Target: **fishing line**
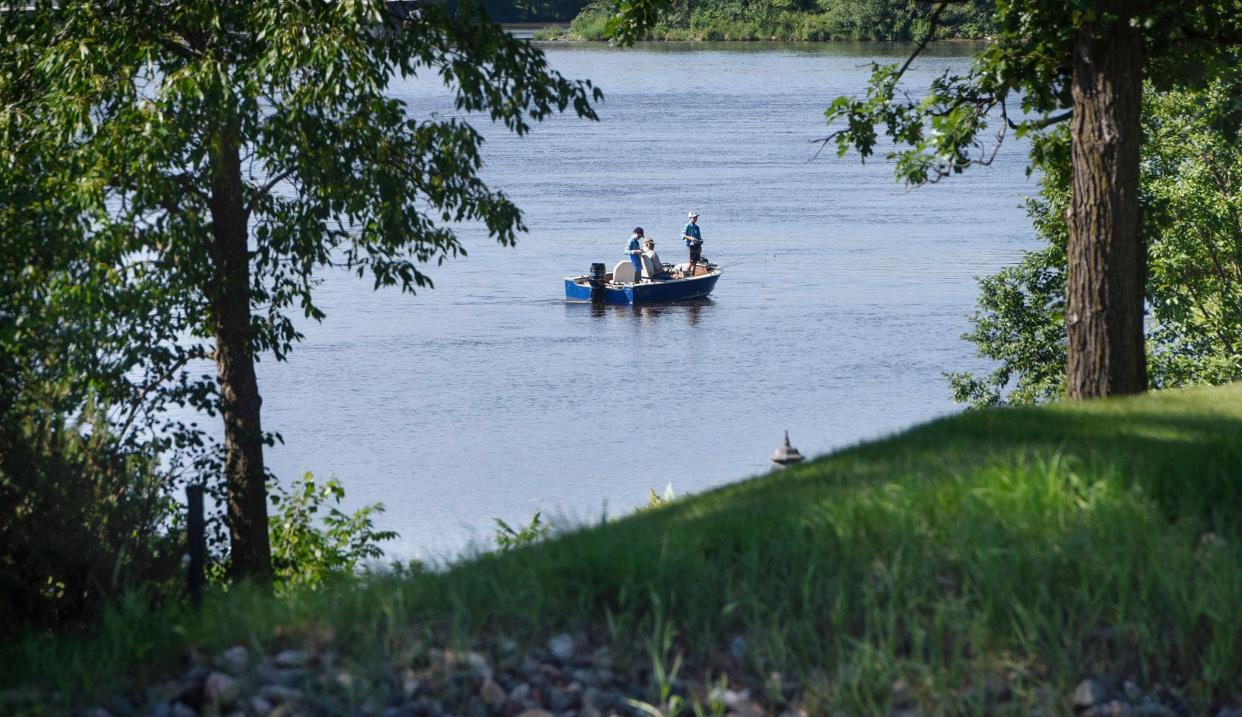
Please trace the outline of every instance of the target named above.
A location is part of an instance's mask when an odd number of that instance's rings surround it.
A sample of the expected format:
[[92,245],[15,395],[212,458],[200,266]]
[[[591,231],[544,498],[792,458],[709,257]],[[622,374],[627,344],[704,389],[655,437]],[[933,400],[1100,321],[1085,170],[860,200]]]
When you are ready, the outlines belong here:
[[[766,249],[752,253],[721,266],[722,269],[732,267],[757,255],[767,253]],[[776,257],[774,253],[772,257]]]

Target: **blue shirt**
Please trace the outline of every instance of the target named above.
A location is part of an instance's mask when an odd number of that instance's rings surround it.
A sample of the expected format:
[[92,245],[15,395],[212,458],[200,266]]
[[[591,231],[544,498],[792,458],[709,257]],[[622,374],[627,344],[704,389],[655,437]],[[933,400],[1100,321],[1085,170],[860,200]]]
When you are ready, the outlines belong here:
[[641,257],[642,253],[639,237],[636,235],[631,235],[628,243],[626,252],[633,267],[635,272],[635,276],[634,280],[636,283],[641,279],[643,266]]
[[[699,227],[696,223],[690,222],[685,227],[683,231],[683,235],[691,237],[702,243],[701,232]],[[687,247],[691,246],[691,239],[685,239],[685,243]]]

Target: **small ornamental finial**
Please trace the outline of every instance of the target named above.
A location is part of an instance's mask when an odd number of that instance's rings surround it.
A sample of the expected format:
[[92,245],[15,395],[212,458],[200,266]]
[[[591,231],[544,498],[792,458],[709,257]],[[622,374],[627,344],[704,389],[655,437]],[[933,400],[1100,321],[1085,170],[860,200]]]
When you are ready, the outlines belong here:
[[771,457],[771,461],[778,467],[783,467],[801,462],[804,458],[797,449],[791,446],[789,438],[788,432],[786,429],[783,445],[778,447]]

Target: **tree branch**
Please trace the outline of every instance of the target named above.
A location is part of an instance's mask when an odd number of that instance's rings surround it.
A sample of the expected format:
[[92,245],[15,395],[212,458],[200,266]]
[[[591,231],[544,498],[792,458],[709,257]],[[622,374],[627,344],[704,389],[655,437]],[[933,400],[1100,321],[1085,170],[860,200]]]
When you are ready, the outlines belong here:
[[176,55],[184,59],[191,60],[200,58],[204,55],[199,51],[190,45],[184,39],[173,36],[161,35],[158,39],[162,47]]
[[941,15],[949,5],[962,0],[926,0],[930,2],[935,2],[936,6],[929,19],[929,26],[927,34],[916,46],[904,63],[892,78],[894,86],[898,82],[914,61],[934,38],[938,27]]
[[[276,185],[288,178],[294,174],[294,170],[289,169],[269,178],[269,180],[256,190],[253,196],[255,200],[269,194]],[[255,202],[246,203],[246,211],[249,212],[253,209]]]
[[130,413],[117,434],[118,438],[123,438],[139,414],[142,406],[148,395],[191,361],[197,359],[213,358],[215,353],[209,354],[201,350],[193,350],[188,352],[179,359],[166,371],[154,380],[148,383],[133,400],[130,405]]
[[1180,29],[1188,39],[1205,41],[1221,45],[1226,45],[1230,46],[1242,44],[1242,32],[1224,32],[1218,28],[1213,32],[1206,32],[1198,28],[1182,26]]
[[1037,130],[1046,128],[1072,118],[1072,109],[1068,109],[1061,113],[1045,117],[1038,121],[1015,123],[1006,115],[1005,119],[1010,128],[1017,130],[1023,128],[1033,129]]

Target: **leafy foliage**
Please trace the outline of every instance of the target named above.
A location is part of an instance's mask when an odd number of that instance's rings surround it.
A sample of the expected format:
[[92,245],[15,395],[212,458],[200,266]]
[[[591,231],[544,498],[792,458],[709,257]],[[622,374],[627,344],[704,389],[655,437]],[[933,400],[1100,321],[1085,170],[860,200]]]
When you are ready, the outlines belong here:
[[496,524],[495,539],[498,547],[503,551],[511,550],[520,547],[538,542],[551,534],[551,525],[542,522],[541,512],[536,512],[525,526],[515,528],[503,520],[498,518],[494,519]]
[[58,627],[97,615],[103,607],[117,602],[136,585],[146,585],[149,598],[155,599],[177,588],[183,541],[170,527],[175,523],[176,506],[167,493],[167,478],[149,457],[126,449],[109,433],[106,424],[83,417],[72,423],[56,414],[19,416],[9,413],[0,427],[0,604],[0,635],[14,635],[21,631]]
[[[253,362],[263,355],[282,360],[301,337],[295,317],[323,319],[314,291],[322,271],[342,269],[409,292],[432,285],[422,266],[466,253],[454,226],[478,222],[501,244],[512,244],[524,227],[518,207],[480,178],[482,136],[464,119],[425,116],[392,95],[392,82],[420,75],[438,78],[452,91],[458,110],[498,122],[519,135],[554,111],[595,118],[589,103],[602,95],[587,82],[570,81],[550,70],[540,50],[507,34],[473,4],[423,6],[410,15],[379,0],[218,2],[54,2],[4,3],[0,21],[0,183],[0,237],[15,259],[6,281],[1,340],[6,350],[5,394],[18,397],[17,415],[77,415],[94,404],[123,448],[214,481],[235,465],[199,428],[167,419],[170,405],[190,405],[212,416],[223,413],[227,446],[257,451],[257,476],[228,474],[227,496],[217,484],[237,544],[239,523],[265,531],[261,451],[280,437],[260,430]],[[202,373],[202,362],[215,359],[217,376]]]
[[[366,506],[348,515],[337,508],[346,494],[340,482],[334,479],[318,485],[311,473],[306,473],[287,493],[278,487],[270,496],[274,511],[269,523],[271,538],[274,572],[278,586],[285,589],[320,586],[334,575],[351,575],[367,561],[377,560],[384,555],[379,543],[397,538],[396,532],[375,530],[373,517],[384,510],[381,503]],[[320,515],[325,505],[329,510]]]
[[1148,200],[1145,213],[1149,248],[1148,300],[1152,318],[1148,344],[1153,388],[1203,383],[1222,383],[1242,379],[1242,154],[1236,132],[1242,87],[1238,75],[1213,83],[1204,93],[1174,92],[1150,98],[1145,191]]
[[[868,91],[863,98],[839,97],[826,112],[829,123],[842,123],[823,140],[843,154],[855,149],[864,160],[876,151],[880,127],[893,144],[887,155],[901,180],[914,185],[938,181],[976,164],[989,164],[1008,131],[1031,136],[1035,162],[1059,139],[1047,130],[1074,116],[1069,135],[1074,179],[1066,216],[1069,227],[1065,244],[1066,396],[1076,399],[1143,391],[1151,381],[1144,350],[1144,293],[1149,259],[1140,234],[1141,99],[1144,81],[1158,89],[1198,89],[1217,75],[1236,86],[1242,55],[1242,0],[1219,0],[1189,4],[1164,0],[1067,2],[1063,0],[997,0],[997,39],[982,52],[965,75],[944,72],[920,98],[901,85],[904,74],[931,40],[951,0],[936,0],[927,33],[905,63],[874,67]],[[1014,308],[1014,324],[1024,339],[1039,331],[1039,321],[1019,295],[1004,296],[1003,286],[993,284],[990,298]],[[1000,400],[984,384],[970,377],[958,377],[958,393],[985,403]],[[1024,399],[1050,395],[1055,386],[1031,372],[1017,394]],[[1057,280],[1028,265],[1016,281],[1032,286]],[[1235,99],[1219,117],[1235,132],[1242,118]],[[999,124],[991,151],[984,134],[992,123]],[[996,326],[980,324],[985,341]],[[1007,367],[991,381],[1005,383]],[[1017,349],[1031,355],[1029,341]]]
[[[1228,113],[1234,112],[1238,90],[1228,76],[1199,91],[1149,92],[1145,108],[1142,176],[1143,234],[1148,246],[1147,304],[1150,311],[1147,330],[1149,380],[1152,388],[1242,380],[1242,175],[1238,171],[1242,158]],[[1067,132],[1059,131],[1048,137],[1036,159],[1042,173],[1040,196],[1028,202],[1028,210],[1046,247],[1026,254],[1019,264],[980,281],[981,294],[973,330],[964,337],[978,346],[980,354],[1000,363],[986,378],[967,373],[949,374],[956,399],[977,406],[1024,404],[1056,399],[1063,394],[1066,345],[1064,328],[1066,245],[1065,212],[1069,203],[1070,181]]]
[[135,272],[174,293],[197,336],[207,328],[212,277],[210,192],[214,180],[213,147],[223,129],[233,132],[245,159],[245,207],[255,245],[252,259],[253,349],[282,358],[300,337],[287,310],[323,318],[313,301],[314,269],[338,266],[409,291],[431,284],[417,265],[463,253],[455,232],[434,222],[481,220],[499,241],[510,244],[523,227],[517,207],[479,180],[481,136],[462,120],[411,119],[408,106],[388,93],[392,80],[429,71],[454,86],[459,109],[484,113],[520,134],[551,112],[569,108],[591,118],[589,84],[571,82],[548,70],[541,53],[475,14],[454,15],[432,6],[410,22],[418,31],[371,31],[394,20],[379,1],[324,4],[275,2],[220,5],[209,3],[103,8],[91,3],[66,3],[7,28],[15,47],[7,61],[32,84],[48,89],[15,108],[34,120],[23,125],[33,141],[52,143],[82,171],[73,188],[85,194],[82,210],[99,213],[85,233],[117,242],[130,256],[152,255]]
[[591,0],[484,0],[483,8],[490,19],[496,22],[514,23],[533,22],[568,22],[575,18]]
[[[0,632],[60,626],[92,617],[137,585],[144,585],[153,601],[176,587],[180,565],[173,496],[186,465],[175,457],[161,464],[154,458],[174,443],[158,431],[161,395],[151,390],[153,380],[177,361],[164,342],[183,327],[174,316],[159,320],[166,297],[137,276],[138,258],[125,256],[107,233],[88,240],[85,234],[95,217],[84,209],[90,190],[76,185],[81,166],[54,147],[31,141],[40,129],[20,105],[33,93],[7,59],[24,48],[0,42],[0,133]],[[184,455],[193,455],[194,435],[183,436]],[[182,395],[194,395],[194,380],[186,375]]]
[[[608,39],[628,32],[632,39],[692,40],[783,40],[806,41],[853,39],[864,40],[909,40],[926,32],[927,16],[925,4],[916,0],[763,0],[756,2],[741,0],[672,0],[662,4],[651,24],[638,31],[632,16],[641,4],[597,2],[587,6],[571,23],[571,35],[590,40]],[[943,33],[955,37],[983,37],[991,31],[992,0],[971,0],[951,8],[943,22]]]
[[[996,35],[965,74],[942,73],[923,94],[912,95],[901,81],[920,51],[901,64],[874,65],[869,87],[863,98],[838,97],[825,113],[829,123],[843,123],[826,138],[843,155],[852,150],[865,159],[876,151],[880,127],[893,144],[885,157],[896,162],[897,177],[910,184],[932,183],[979,163],[988,164],[995,153],[985,132],[994,126],[996,144],[1011,130],[1020,135],[1034,135],[1067,119],[1071,100],[1072,43],[1078,31],[1102,19],[1095,3],[1078,3],[1061,0],[996,0]],[[1134,4],[1134,25],[1141,30],[1148,55],[1143,74],[1159,88],[1200,84],[1223,71],[1236,71],[1242,46],[1242,3],[1232,0],[1188,4],[1163,0],[1147,0]],[[953,3],[939,0],[928,4],[930,13],[918,50],[937,37]]]

